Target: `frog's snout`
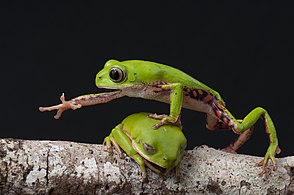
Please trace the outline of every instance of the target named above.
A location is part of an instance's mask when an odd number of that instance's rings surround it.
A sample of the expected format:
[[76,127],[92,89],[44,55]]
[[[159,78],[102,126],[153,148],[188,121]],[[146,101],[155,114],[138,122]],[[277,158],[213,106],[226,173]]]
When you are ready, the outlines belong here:
[[99,81],[103,79],[103,77],[100,71],[99,73],[97,73],[96,77],[96,81]]
[[102,73],[100,72],[98,73],[97,74],[95,80],[96,86],[99,87],[99,86],[103,81],[104,77]]

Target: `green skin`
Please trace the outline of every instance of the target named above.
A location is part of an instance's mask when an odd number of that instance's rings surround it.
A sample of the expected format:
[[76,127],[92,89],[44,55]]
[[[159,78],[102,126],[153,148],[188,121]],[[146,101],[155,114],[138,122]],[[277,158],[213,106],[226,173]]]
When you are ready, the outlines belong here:
[[153,129],[153,125],[159,121],[148,117],[149,113],[136,113],[127,117],[118,125],[113,129],[109,136],[105,138],[104,142],[111,153],[112,144],[122,157],[122,153],[120,148],[125,151],[128,155],[138,163],[142,173],[143,181],[147,181],[147,173],[144,165],[146,165],[158,174],[162,174],[164,169],[164,175],[174,168],[176,168],[176,180],[179,181],[179,176],[178,167],[183,156],[187,141],[182,131],[178,126],[170,125],[166,125],[159,127],[157,131]]
[[154,130],[165,124],[173,124],[180,125],[180,113],[182,107],[201,112],[206,113],[207,119],[207,128],[211,130],[224,129],[230,129],[241,136],[225,150],[229,152],[234,152],[248,140],[253,130],[253,126],[259,118],[263,118],[266,132],[269,134],[270,144],[263,160],[256,165],[263,166],[263,171],[259,174],[262,175],[266,172],[269,160],[271,160],[273,165],[273,171],[276,167],[275,154],[280,152],[278,145],[277,133],[273,122],[268,113],[265,109],[258,107],[253,110],[243,119],[237,119],[226,109],[225,104],[219,93],[185,73],[175,68],[165,65],[153,62],[140,60],[130,60],[124,61],[108,60],[103,69],[96,74],[96,87],[111,89],[116,90],[112,92],[85,95],[74,98],[68,101],[65,101],[64,93],[61,97],[62,104],[48,107],[39,107],[40,111],[48,111],[57,110],[56,119],[60,118],[62,112],[68,109],[77,109],[83,106],[88,106],[103,103],[125,96],[141,98],[154,100],[170,104],[170,111],[169,115],[162,115],[152,114],[148,116],[152,118],[159,119],[161,121],[154,125]]

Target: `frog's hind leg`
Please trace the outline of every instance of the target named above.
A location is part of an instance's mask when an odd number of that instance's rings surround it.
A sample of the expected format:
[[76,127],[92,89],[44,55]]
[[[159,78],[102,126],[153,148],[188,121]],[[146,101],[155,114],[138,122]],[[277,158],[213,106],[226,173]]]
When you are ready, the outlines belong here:
[[[237,150],[251,137],[253,130],[253,125],[252,127],[246,130],[238,136],[238,137],[233,143],[226,147],[221,150],[231,153],[236,153]],[[212,130],[228,130],[230,129],[228,125],[219,119],[212,115],[208,114],[207,113],[206,124],[207,129]],[[242,122],[242,120],[238,120],[238,122]]]
[[260,173],[261,175],[265,173],[265,169],[268,165],[268,161],[271,160],[273,165],[273,169],[275,170],[276,168],[275,153],[279,154],[281,150],[278,146],[278,142],[276,130],[273,122],[270,116],[266,110],[260,107],[258,107],[254,109],[248,114],[246,116],[241,123],[239,120],[235,119],[233,115],[222,105],[215,100],[216,101],[212,101],[211,106],[214,113],[216,117],[229,127],[233,131],[238,134],[241,134],[252,127],[256,123],[259,118],[263,118],[265,130],[268,135],[269,135],[270,143],[264,158],[260,163],[258,163],[259,166],[263,166],[263,171]]

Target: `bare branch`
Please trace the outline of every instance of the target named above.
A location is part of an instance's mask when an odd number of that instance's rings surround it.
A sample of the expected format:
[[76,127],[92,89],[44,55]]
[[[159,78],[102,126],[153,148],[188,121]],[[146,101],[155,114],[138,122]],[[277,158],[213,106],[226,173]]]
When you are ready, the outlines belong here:
[[174,172],[170,173],[166,178],[162,178],[148,169],[149,181],[146,183],[142,183],[141,173],[136,163],[128,157],[120,159],[116,153],[110,155],[102,145],[76,143],[72,142],[56,141],[36,141],[5,139],[0,139],[0,194],[138,194],[142,193],[151,194],[263,194],[294,194],[294,156],[277,159],[278,167],[277,171],[266,174],[262,177],[257,176],[261,169],[254,164],[262,159],[259,157],[244,155],[230,154],[204,146],[201,146],[186,152],[180,168],[181,174],[181,179],[180,183],[175,183]]

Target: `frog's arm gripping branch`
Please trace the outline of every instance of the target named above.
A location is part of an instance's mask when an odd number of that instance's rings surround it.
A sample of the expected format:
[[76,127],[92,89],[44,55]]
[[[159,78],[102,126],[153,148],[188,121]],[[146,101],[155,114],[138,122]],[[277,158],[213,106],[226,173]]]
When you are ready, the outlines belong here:
[[59,119],[64,111],[70,109],[76,110],[77,109],[82,107],[83,106],[88,106],[108,102],[114,99],[120,98],[120,97],[124,96],[122,92],[123,91],[118,90],[118,91],[103,93],[84,95],[80,96],[67,101],[65,99],[64,92],[61,96],[60,99],[62,103],[61,104],[47,107],[39,107],[40,112],[48,111],[57,110],[57,114],[53,117],[56,119]]
[[154,127],[156,129],[165,124],[172,124],[177,125],[181,127],[180,114],[182,106],[183,96],[183,88],[182,84],[178,83],[174,83],[170,84],[166,84],[161,86],[161,89],[164,90],[170,90],[170,113],[169,115],[161,114],[162,115],[152,114],[148,116],[155,119],[160,119],[161,121],[157,123]]

